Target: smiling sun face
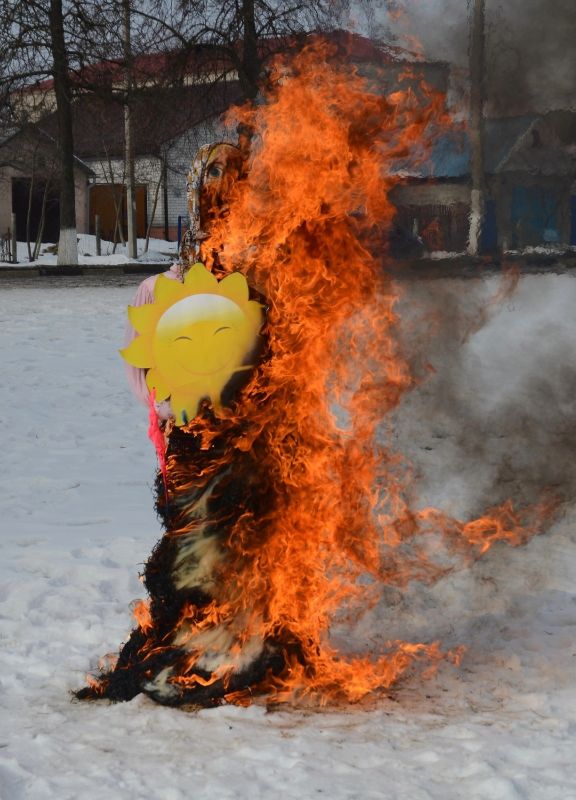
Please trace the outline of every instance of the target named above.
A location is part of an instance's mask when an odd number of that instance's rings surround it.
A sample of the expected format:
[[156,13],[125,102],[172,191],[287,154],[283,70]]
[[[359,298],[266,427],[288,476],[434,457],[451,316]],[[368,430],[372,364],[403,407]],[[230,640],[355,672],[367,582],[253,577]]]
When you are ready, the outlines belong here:
[[196,263],[188,270],[183,283],[163,276],[158,277],[154,290],[154,302],[138,307],[128,306],[129,321],[139,335],[121,353],[127,362],[136,367],[147,369],[146,382],[150,391],[154,390],[157,402],[169,398],[178,426],[184,425],[196,415],[201,399],[209,397],[215,407],[221,406],[221,392],[235,373],[249,369],[246,359],[255,351],[263,318],[262,306],[258,302],[249,300],[249,290],[245,277],[240,273],[232,273],[219,282],[201,263]]

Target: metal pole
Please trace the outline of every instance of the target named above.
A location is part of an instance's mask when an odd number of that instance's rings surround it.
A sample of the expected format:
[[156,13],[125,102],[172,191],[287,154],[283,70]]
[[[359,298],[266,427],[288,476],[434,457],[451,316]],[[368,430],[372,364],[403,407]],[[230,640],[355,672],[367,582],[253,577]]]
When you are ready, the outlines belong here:
[[168,191],[168,182],[167,159],[166,154],[162,159],[163,183],[163,195],[164,217],[164,237],[167,242],[169,240],[169,236]]
[[11,239],[12,259],[12,263],[18,263],[17,258],[17,243],[16,220],[16,214],[11,212]]

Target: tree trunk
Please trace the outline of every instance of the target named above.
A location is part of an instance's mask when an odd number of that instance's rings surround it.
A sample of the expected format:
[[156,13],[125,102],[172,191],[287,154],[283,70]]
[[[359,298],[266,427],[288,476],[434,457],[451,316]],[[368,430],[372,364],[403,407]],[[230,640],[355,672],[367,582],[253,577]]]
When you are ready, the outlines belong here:
[[107,161],[109,180],[106,171],[106,167],[103,162],[100,162],[106,180],[112,188],[112,195],[115,214],[115,219],[114,230],[112,235],[113,241],[113,246],[112,255],[116,253],[118,241],[123,245],[125,244],[122,222],[123,198],[125,179],[125,162],[121,180],[119,195],[116,189],[116,178],[110,155],[107,151]]
[[62,0],[50,0],[49,15],[54,84],[59,135],[60,167],[60,234],[58,250],[58,265],[74,265],[78,263],[77,237],[75,208],[74,153],[68,56],[65,43],[62,4]]
[[242,5],[242,24],[243,32],[241,66],[239,73],[240,82],[243,90],[248,98],[253,99],[257,96],[258,90],[258,83],[260,72],[260,61],[258,53],[258,45],[256,29],[254,0],[243,0]]
[[50,187],[50,180],[46,179],[43,192],[41,214],[33,254],[33,261],[36,261],[39,255],[44,231],[46,216],[46,207],[49,189]]
[[31,246],[31,225],[32,209],[33,195],[35,184],[35,173],[36,153],[34,153],[32,163],[30,183],[28,194],[28,198],[26,222],[26,242],[29,262],[33,260]]
[[132,78],[131,25],[131,17],[130,0],[123,0],[124,12],[124,50],[126,85],[124,104],[125,161],[126,165],[127,209],[127,223],[128,257],[132,259],[137,259],[136,224],[136,205],[134,159],[133,137],[130,100],[131,102]]

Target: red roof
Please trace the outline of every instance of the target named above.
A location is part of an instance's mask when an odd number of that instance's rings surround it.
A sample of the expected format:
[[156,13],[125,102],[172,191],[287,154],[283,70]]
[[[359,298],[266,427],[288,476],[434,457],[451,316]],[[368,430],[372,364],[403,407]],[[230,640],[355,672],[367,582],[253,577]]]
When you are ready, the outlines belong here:
[[[137,55],[133,61],[133,71],[135,82],[141,85],[151,81],[165,82],[178,76],[200,76],[204,73],[225,73],[234,69],[234,61],[228,49],[220,45],[200,44],[190,49]],[[260,57],[264,60],[280,52],[297,48],[316,40],[326,40],[335,46],[337,55],[349,61],[381,64],[396,61],[412,61],[420,59],[415,53],[344,30],[337,30],[328,32],[314,32],[302,35],[295,34],[290,36],[260,39],[258,45]],[[109,86],[121,84],[125,77],[124,59],[112,59],[89,65],[71,73],[71,80],[79,85]],[[53,79],[48,79],[23,87],[22,91],[50,90],[53,86]]]

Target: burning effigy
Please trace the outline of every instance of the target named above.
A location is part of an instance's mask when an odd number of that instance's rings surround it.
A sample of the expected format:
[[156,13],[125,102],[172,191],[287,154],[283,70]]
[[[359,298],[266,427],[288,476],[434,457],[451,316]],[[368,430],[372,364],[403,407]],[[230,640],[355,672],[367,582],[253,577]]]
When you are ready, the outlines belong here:
[[351,69],[337,65],[326,46],[306,48],[289,63],[278,60],[263,103],[234,109],[229,119],[250,133],[251,143],[209,145],[200,151],[189,178],[191,224],[171,275],[158,277],[128,312],[135,335],[124,353],[150,399],[152,434],[158,448],[157,509],[166,528],[142,575],[150,599],[136,607],[137,625],[112,668],[95,678],[78,697],[128,700],[141,692],[166,705],[247,704],[258,694],[273,702],[353,702],[377,690],[386,690],[415,665],[459,659],[459,651],[443,652],[439,642],[388,641],[382,652],[359,655],[340,653],[330,638],[334,621],[346,611],[373,607],[383,587],[404,587],[412,581],[435,582],[453,568],[450,558],[467,564],[501,540],[517,546],[539,531],[554,505],[550,500],[517,511],[507,502],[470,521],[455,520],[436,509],[410,507],[408,467],[390,445],[389,416],[416,382],[398,343],[397,290],[383,264],[382,235],[396,212],[387,195],[399,179],[398,163],[422,153],[438,128],[447,124],[442,97],[437,92],[398,87],[386,96]]

